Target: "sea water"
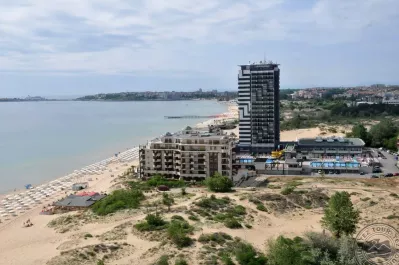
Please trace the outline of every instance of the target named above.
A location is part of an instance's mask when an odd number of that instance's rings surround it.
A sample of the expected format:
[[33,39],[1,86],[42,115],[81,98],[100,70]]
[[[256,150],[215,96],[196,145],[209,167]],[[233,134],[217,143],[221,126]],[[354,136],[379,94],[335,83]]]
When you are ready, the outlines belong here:
[[157,101],[135,102],[89,102],[69,101],[35,102],[18,102],[0,103],[0,194],[16,188],[21,189],[26,184],[37,184],[69,174],[75,170],[112,156],[116,153],[136,146],[167,132],[173,132],[179,130],[188,125],[194,125],[207,119],[165,119],[164,116],[194,115],[216,115],[227,111],[226,105],[213,101],[204,101]]

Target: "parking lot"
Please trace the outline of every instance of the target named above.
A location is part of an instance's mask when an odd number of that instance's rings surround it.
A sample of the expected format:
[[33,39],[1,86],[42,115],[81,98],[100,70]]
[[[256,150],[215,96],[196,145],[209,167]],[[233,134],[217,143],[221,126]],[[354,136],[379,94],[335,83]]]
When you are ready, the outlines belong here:
[[[381,164],[381,168],[384,174],[391,173],[398,173],[399,171],[398,167],[396,166],[397,160],[395,160],[395,156],[392,155],[384,151],[380,151],[383,157],[378,158]],[[380,150],[375,149],[371,149],[373,150],[373,156],[377,157],[378,151]],[[385,158],[385,159],[383,158],[384,156]]]

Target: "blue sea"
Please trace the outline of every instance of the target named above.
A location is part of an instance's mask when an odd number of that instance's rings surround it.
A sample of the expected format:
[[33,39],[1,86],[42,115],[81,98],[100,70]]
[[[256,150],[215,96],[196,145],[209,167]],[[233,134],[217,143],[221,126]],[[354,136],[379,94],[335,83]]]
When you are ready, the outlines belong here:
[[59,101],[55,102],[17,102],[0,104],[0,194],[16,188],[20,189],[29,183],[34,185],[66,175],[75,170],[109,157],[118,152],[136,146],[167,132],[173,132],[179,130],[188,125],[194,125],[207,119],[164,119],[165,115],[175,116],[182,115],[214,115],[226,112],[227,105],[212,101],[162,101],[140,102],[90,102]]

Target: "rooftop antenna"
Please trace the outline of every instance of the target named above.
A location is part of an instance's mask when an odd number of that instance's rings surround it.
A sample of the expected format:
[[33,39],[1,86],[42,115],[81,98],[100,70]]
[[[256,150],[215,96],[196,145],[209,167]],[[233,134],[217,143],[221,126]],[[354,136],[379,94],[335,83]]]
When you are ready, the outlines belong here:
[[266,59],[265,52],[264,53],[264,63],[266,63]]

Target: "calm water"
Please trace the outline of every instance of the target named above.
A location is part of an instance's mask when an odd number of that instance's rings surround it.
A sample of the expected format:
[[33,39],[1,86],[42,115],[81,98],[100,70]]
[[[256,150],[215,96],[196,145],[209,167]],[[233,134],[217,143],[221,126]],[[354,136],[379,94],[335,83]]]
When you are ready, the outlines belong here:
[[148,140],[167,132],[177,131],[188,125],[193,125],[204,120],[164,119],[164,115],[215,115],[226,111],[226,106],[215,101],[178,101],[176,102],[36,102],[4,103],[0,104],[0,193],[16,188],[20,189],[25,184],[29,183],[36,184],[62,176],[82,167],[112,156],[116,152],[144,143]]

